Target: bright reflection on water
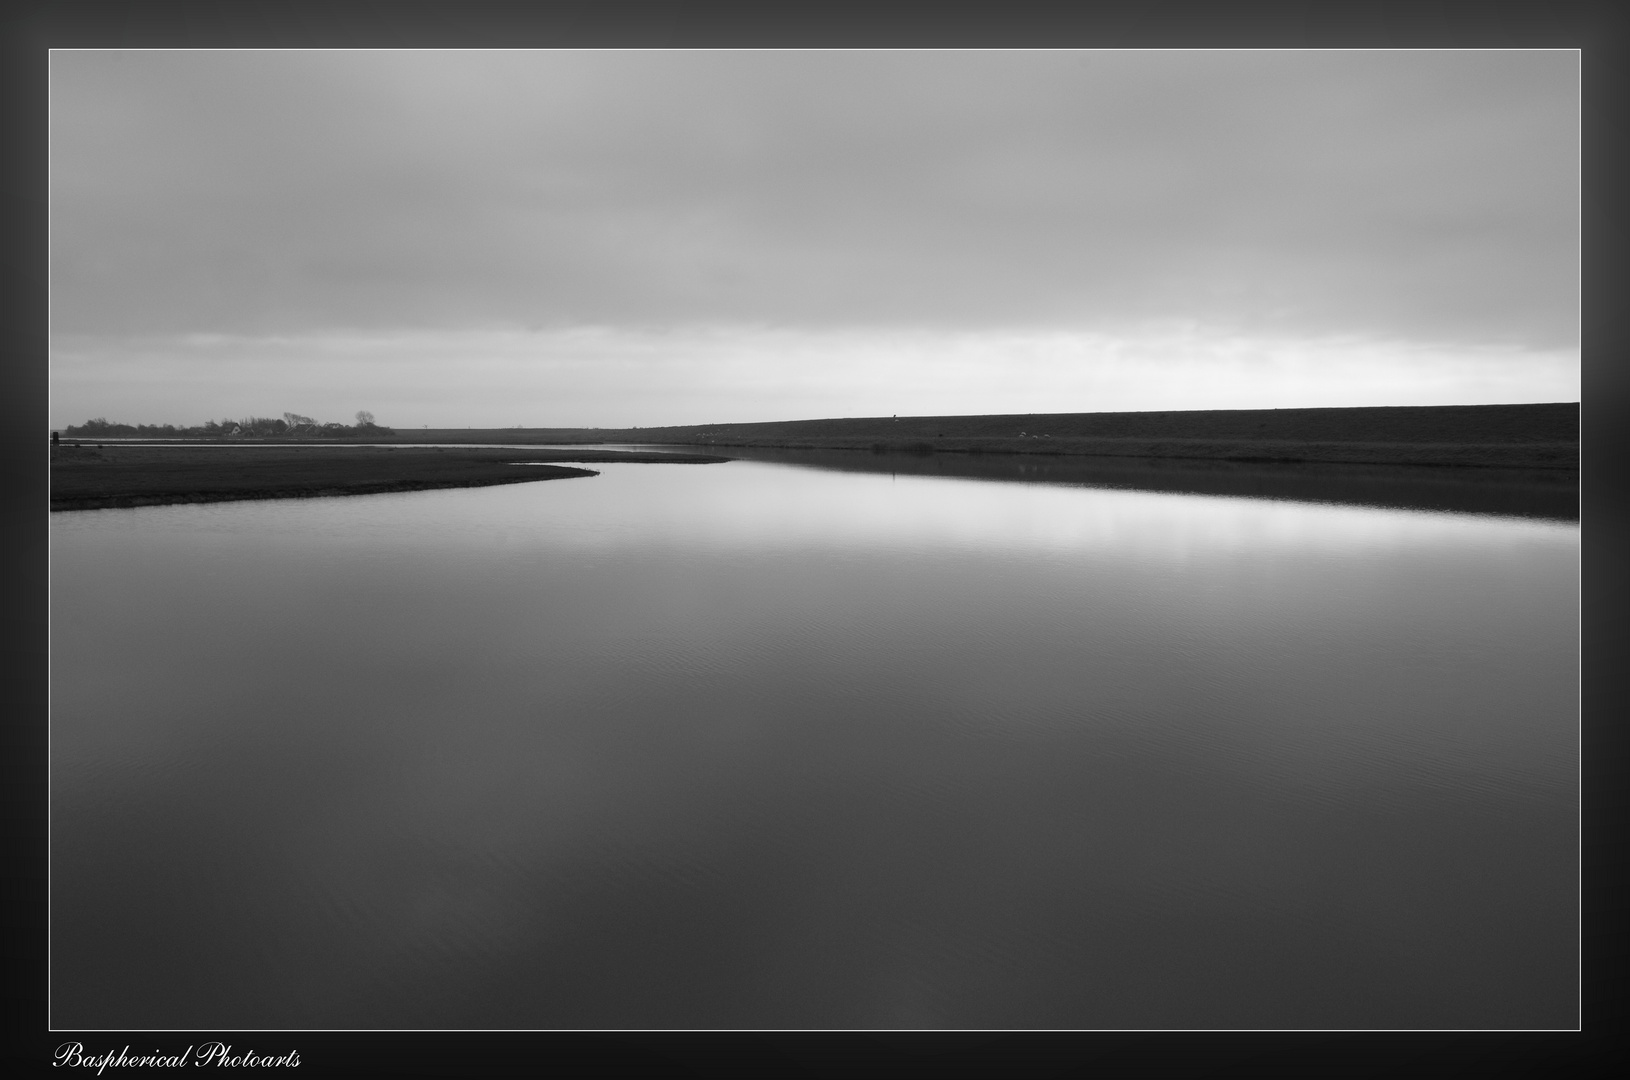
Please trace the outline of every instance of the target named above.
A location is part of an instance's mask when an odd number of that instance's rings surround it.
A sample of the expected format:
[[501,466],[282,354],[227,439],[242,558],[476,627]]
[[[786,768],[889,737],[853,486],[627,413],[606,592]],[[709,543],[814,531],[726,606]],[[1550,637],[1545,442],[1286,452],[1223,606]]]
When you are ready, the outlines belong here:
[[53,514],[53,1023],[60,1027],[1024,1027],[1571,1026],[1576,1022],[1577,526],[1528,520],[735,464],[607,466],[594,478],[462,491]]

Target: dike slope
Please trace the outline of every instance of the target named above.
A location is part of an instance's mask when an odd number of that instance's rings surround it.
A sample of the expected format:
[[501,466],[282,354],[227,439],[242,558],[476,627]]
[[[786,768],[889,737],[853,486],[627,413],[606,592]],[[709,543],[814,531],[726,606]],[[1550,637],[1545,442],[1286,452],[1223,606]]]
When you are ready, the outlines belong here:
[[410,434],[415,440],[449,442],[682,444],[699,446],[927,453],[993,453],[1077,456],[1210,459],[1243,462],[1316,462],[1381,465],[1579,470],[1579,406],[1577,402],[1509,405],[988,415],[974,416],[848,418],[622,429],[425,429]]

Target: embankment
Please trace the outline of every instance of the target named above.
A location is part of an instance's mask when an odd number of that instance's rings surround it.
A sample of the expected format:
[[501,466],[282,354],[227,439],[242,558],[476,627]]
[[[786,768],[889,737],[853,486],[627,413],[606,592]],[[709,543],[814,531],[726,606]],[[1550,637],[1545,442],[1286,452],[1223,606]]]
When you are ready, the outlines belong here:
[[1511,405],[1033,414],[970,416],[849,418],[621,429],[425,429],[410,434],[420,441],[456,442],[677,444],[710,447],[758,447],[797,450],[851,450],[897,453],[1017,454],[1119,458],[1160,458],[1264,463],[1289,462],[1578,471],[1579,463],[1579,407],[1577,402]]

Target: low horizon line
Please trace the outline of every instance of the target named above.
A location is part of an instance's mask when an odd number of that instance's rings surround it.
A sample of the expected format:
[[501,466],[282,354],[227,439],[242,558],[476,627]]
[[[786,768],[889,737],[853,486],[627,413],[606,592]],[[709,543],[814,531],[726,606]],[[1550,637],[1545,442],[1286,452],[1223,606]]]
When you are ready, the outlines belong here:
[[[562,430],[591,431],[646,430],[711,426],[813,422],[841,420],[929,419],[1059,416],[1126,415],[1161,415],[1175,413],[1328,412],[1349,410],[1503,408],[1551,405],[1583,405],[1580,398],[1542,401],[1421,405],[1283,406],[1252,408],[1080,410],[1044,412],[951,413],[919,413],[840,416],[805,416],[766,420],[729,420],[633,425],[539,424],[482,425],[416,424],[418,430],[489,430],[493,431]],[[60,431],[99,420],[117,426],[144,427],[198,427],[219,421],[210,419],[191,425],[114,421],[102,416],[89,418],[83,422],[51,426],[50,431]],[[260,417],[251,414],[232,420],[238,422],[248,419],[276,420],[281,417]],[[381,428],[393,427],[388,423],[376,423]],[[400,425],[409,431],[414,425]]]

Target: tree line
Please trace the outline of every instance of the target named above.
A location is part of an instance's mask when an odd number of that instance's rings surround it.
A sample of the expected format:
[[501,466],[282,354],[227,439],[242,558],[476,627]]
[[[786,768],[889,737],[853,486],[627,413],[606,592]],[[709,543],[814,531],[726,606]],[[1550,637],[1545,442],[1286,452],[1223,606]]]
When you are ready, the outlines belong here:
[[285,411],[281,418],[248,417],[237,419],[210,420],[193,427],[177,427],[171,424],[158,425],[118,423],[99,417],[78,425],[64,427],[62,434],[67,437],[93,438],[101,437],[168,438],[204,437],[213,438],[335,438],[390,435],[394,430],[377,424],[371,411],[362,410],[356,413],[354,426],[333,422],[320,423],[308,416]]

